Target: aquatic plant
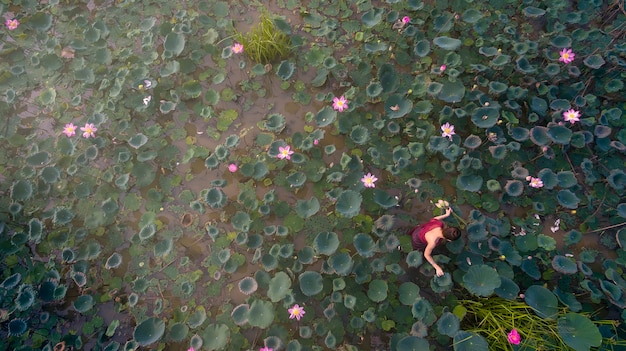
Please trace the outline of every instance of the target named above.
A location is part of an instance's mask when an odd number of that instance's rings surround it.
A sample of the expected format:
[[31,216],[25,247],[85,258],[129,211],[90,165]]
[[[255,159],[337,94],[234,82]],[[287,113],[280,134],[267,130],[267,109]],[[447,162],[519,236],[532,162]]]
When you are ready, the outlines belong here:
[[259,17],[259,22],[246,32],[235,32],[235,38],[241,47],[236,46],[237,50],[242,50],[252,60],[258,63],[265,64],[277,62],[286,59],[291,53],[291,43],[288,26],[277,26],[276,21],[281,19],[275,18],[267,12],[262,12]]

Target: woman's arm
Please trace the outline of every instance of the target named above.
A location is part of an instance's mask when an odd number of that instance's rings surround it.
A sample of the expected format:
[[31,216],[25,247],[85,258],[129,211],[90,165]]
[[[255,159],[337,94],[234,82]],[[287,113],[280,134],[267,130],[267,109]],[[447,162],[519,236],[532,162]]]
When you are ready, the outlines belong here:
[[443,276],[444,273],[442,269],[434,260],[431,255],[433,249],[435,248],[436,244],[436,238],[433,240],[429,238],[427,238],[428,243],[424,251],[424,257],[435,269],[437,277],[438,276]]
[[448,217],[449,217],[452,212],[451,208],[449,206],[446,210],[446,213],[442,215],[434,217],[435,219],[440,220],[444,219]]

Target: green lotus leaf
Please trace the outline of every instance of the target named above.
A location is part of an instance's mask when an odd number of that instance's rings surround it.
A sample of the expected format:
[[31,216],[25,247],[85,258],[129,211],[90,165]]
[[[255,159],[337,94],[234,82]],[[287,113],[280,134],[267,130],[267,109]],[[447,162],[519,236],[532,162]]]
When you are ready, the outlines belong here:
[[149,223],[142,227],[138,235],[139,237],[142,241],[146,240],[152,237],[156,232],[157,226],[153,223]]
[[178,33],[172,32],[167,34],[165,38],[164,44],[164,49],[171,52],[173,56],[177,56],[181,54],[184,49],[185,45],[185,35]]
[[53,105],[56,99],[56,91],[55,89],[50,87],[51,88],[45,88],[42,92],[37,98],[40,103],[44,105]]
[[437,96],[441,91],[443,87],[443,84],[438,82],[432,81],[428,84],[427,91],[427,93],[433,96]]
[[428,350],[430,346],[429,347],[429,342],[425,339],[415,336],[405,336],[400,339],[396,345],[395,350],[400,351],[400,350],[405,351],[419,351]]
[[499,108],[493,107],[478,107],[472,114],[471,121],[477,126],[481,128],[490,128],[494,126],[497,122],[500,116]]
[[348,253],[342,252],[341,253],[337,253],[333,255],[329,258],[328,262],[330,266],[337,274],[341,276],[345,276],[351,273],[354,263],[351,257]]
[[[530,140],[535,144],[539,146],[545,146],[550,143],[552,139],[548,132],[548,128],[541,126],[536,126],[530,129]],[[561,134],[567,139],[567,132]]]
[[[227,325],[223,324],[211,324],[202,332],[203,346],[211,350],[221,350],[225,348],[230,338],[230,329]],[[259,319],[263,317],[257,316],[253,316]],[[273,311],[272,313],[272,321],[273,319]],[[266,328],[266,326],[262,328]]]
[[74,250],[70,248],[64,248],[61,255],[63,261],[66,262],[72,262],[76,260],[76,254]]
[[187,336],[189,331],[189,327],[186,324],[179,322],[172,324],[168,333],[168,339],[177,342],[183,341]]
[[471,293],[478,296],[487,297],[493,294],[494,290],[501,286],[501,280],[496,270],[491,267],[481,264],[477,265],[472,265],[463,277],[463,283],[467,290]]
[[536,18],[545,15],[546,11],[545,9],[538,8],[533,6],[529,6],[525,8],[524,9],[524,15],[531,18]]
[[249,226],[252,221],[247,213],[241,211],[237,211],[233,217],[231,218],[231,222],[233,226],[236,230],[246,232],[249,230]]
[[310,198],[312,199],[306,200],[298,200],[295,207],[296,212],[301,218],[305,219],[310,217],[317,213],[320,209],[320,205],[319,200],[315,197]]
[[497,96],[503,93],[508,90],[508,85],[502,82],[492,81],[490,81],[488,85],[489,87],[489,94]]
[[601,288],[609,298],[615,301],[619,301],[622,297],[623,293],[622,288],[619,286],[606,280],[601,280],[600,282],[600,286]]
[[433,107],[433,105],[431,101],[427,100],[422,100],[415,103],[414,108],[415,113],[422,114],[426,114],[432,111]]
[[379,8],[375,7],[364,13],[361,17],[361,19],[366,28],[371,28],[381,22],[382,18],[382,16],[385,11],[383,8]]
[[362,145],[368,142],[370,138],[370,134],[368,128],[362,125],[357,125],[352,128],[352,129],[350,133],[350,137],[354,142],[354,143],[358,145]]
[[454,351],[481,351],[489,349],[489,345],[484,337],[475,332],[471,332],[460,330],[453,338]]
[[240,304],[233,309],[231,313],[231,319],[232,317],[234,323],[239,326],[243,326],[244,324],[248,323],[249,319],[249,312],[250,306],[247,304]]
[[11,185],[10,194],[11,198],[15,201],[24,201],[30,199],[33,194],[33,186],[31,182],[27,180],[21,179],[16,181]]
[[226,194],[219,188],[211,188],[206,192],[205,196],[205,200],[207,204],[213,208],[223,208],[226,204],[228,199]]
[[528,129],[521,127],[515,127],[510,130],[510,134],[513,139],[517,141],[521,142],[525,141],[529,139],[530,133]]
[[371,236],[363,233],[359,233],[353,237],[353,244],[360,256],[365,257],[371,257],[375,254],[376,250],[376,246]]
[[410,251],[406,258],[407,266],[416,268],[420,266],[423,262],[423,256],[421,251],[414,250],[416,251]]
[[280,133],[284,128],[286,124],[286,120],[283,114],[277,113],[270,113],[266,118],[261,125],[262,129],[273,132]]
[[612,130],[610,127],[603,125],[596,125],[594,129],[594,135],[598,138],[605,138],[609,136],[611,134]]
[[569,312],[559,317],[557,321],[557,328],[559,335],[567,345],[577,351],[582,351],[589,350],[593,347],[599,347],[602,342],[602,336],[597,326],[593,322],[583,315]]
[[556,317],[558,312],[558,301],[555,295],[550,290],[538,285],[532,285],[526,289],[524,300],[541,318],[552,319]]
[[[490,62],[493,66],[498,67],[502,67],[509,64],[511,61],[511,57],[508,55],[503,54],[499,54]],[[533,71],[530,67],[528,60],[524,57],[522,56],[518,59],[517,64],[518,68],[524,72],[525,73],[532,73]],[[520,64],[520,62],[524,62],[523,68]]]
[[13,319],[9,322],[7,327],[8,331],[8,336],[19,336],[23,334],[28,330],[28,326],[26,322],[22,319],[18,318],[14,318],[16,319]]
[[559,191],[557,195],[557,199],[560,205],[569,209],[574,209],[578,208],[578,203],[579,205],[580,200],[573,192],[568,189],[563,189]]
[[440,317],[437,323],[437,329],[439,333],[450,336],[450,337],[454,337],[459,330],[460,326],[460,321],[458,317],[454,314],[450,312],[444,312]]
[[302,351],[302,346],[298,340],[291,340],[286,346],[286,347],[285,351]]
[[277,76],[284,81],[285,81],[289,80],[293,75],[295,71],[296,65],[290,61],[284,60],[278,65],[277,72]]
[[518,285],[511,279],[501,276],[501,285],[493,291],[500,297],[510,300],[515,300],[518,296],[520,289]]
[[[376,228],[380,229],[384,231],[388,231],[392,230],[395,223],[395,217],[392,215],[383,215],[377,219],[374,224],[375,224]],[[413,178],[413,180],[417,181],[417,179]]]
[[[315,251],[312,247],[308,246],[304,246],[298,253],[297,255],[298,259],[299,262],[303,264],[309,264],[314,262]],[[338,240],[337,242],[337,247],[338,245]]]
[[375,279],[369,283],[368,292],[367,290],[367,295],[372,301],[377,302],[381,302],[387,299],[388,287],[387,283],[383,280],[379,279]]
[[288,275],[284,272],[277,272],[275,276],[270,280],[269,287],[267,294],[268,298],[273,302],[277,302],[281,300],[286,296],[291,293],[291,286],[292,282]]
[[437,98],[443,101],[450,103],[456,103],[460,102],[463,98],[465,94],[465,87],[463,83],[459,80],[453,81],[446,81],[442,84],[441,89],[437,94]]
[[121,265],[122,261],[122,257],[119,253],[115,252],[108,258],[105,264],[105,268],[108,269],[118,268]]
[[559,125],[553,125],[548,128],[547,134],[552,141],[558,144],[564,145],[569,144],[572,134],[572,130],[565,126]]
[[94,305],[94,301],[92,296],[90,295],[81,295],[73,302],[73,306],[75,310],[81,313],[84,313],[90,310]]
[[472,222],[467,225],[466,229],[468,237],[468,239],[472,242],[478,242],[483,240],[486,239],[488,233],[486,230],[484,223],[476,222]]
[[173,249],[174,247],[174,243],[172,238],[167,238],[163,240],[158,242],[154,247],[154,253],[155,257],[161,258],[165,258]]
[[391,195],[387,192],[381,189],[374,189],[374,200],[377,204],[386,209],[392,208],[398,204],[398,199]]
[[246,295],[249,295],[255,292],[258,288],[258,284],[256,280],[252,277],[245,277],[239,281],[238,286],[240,292]]
[[559,186],[563,188],[570,188],[577,184],[579,182],[578,181],[575,175],[572,171],[561,171],[557,174],[558,184]]
[[621,191],[626,185],[626,174],[622,169],[616,168],[614,169],[613,169],[609,172],[609,176],[606,178],[608,183],[613,189]]
[[497,145],[489,146],[489,150],[493,158],[497,160],[502,160],[506,158],[507,152],[507,147],[504,145],[501,144]]
[[351,218],[355,216],[359,213],[361,208],[362,196],[358,192],[351,190],[344,190],[338,197],[335,205],[336,211],[344,217]]
[[473,24],[479,21],[483,16],[481,12],[477,10],[472,8],[465,11],[462,15],[463,22],[464,21],[468,23]]
[[560,73],[560,70],[561,66],[555,63],[549,63],[544,69],[547,75],[552,76],[554,76]]
[[464,141],[464,146],[470,149],[474,149],[478,147],[482,144],[482,140],[479,136],[475,135],[471,134],[473,135],[469,135]]
[[315,120],[318,126],[320,127],[324,127],[329,125],[334,122],[337,116],[337,111],[335,111],[332,107],[327,105],[320,109],[315,116]]
[[24,207],[22,204],[18,203],[14,203],[10,204],[8,209],[10,214],[14,216],[16,216],[20,215]]
[[606,62],[602,57],[602,56],[595,54],[586,57],[583,61],[583,62],[586,66],[591,68],[594,69],[598,69],[606,63]]
[[323,287],[323,279],[321,274],[315,271],[305,271],[298,276],[299,284],[301,290],[304,295],[309,296],[313,296],[317,294],[322,291]]
[[413,107],[412,101],[407,99],[403,96],[398,94],[395,94],[388,97],[385,101],[385,114],[390,118],[394,119],[403,117],[409,113]]
[[55,183],[59,181],[61,177],[60,171],[56,167],[52,166],[49,166],[42,169],[40,176],[41,174],[41,179],[46,183]]
[[383,92],[390,93],[394,92],[398,88],[399,80],[398,74],[395,69],[394,65],[387,63],[383,63],[379,68],[377,75],[380,82],[383,88]]
[[507,194],[510,196],[516,197],[521,195],[522,194],[524,189],[524,185],[521,181],[517,180],[508,180],[504,188]]
[[483,182],[483,178],[479,175],[462,175],[456,178],[456,187],[461,190],[473,192],[477,192],[481,189]]
[[22,277],[20,273],[15,273],[5,279],[0,285],[3,289],[7,290],[11,290],[15,287],[20,283]]
[[369,98],[374,98],[378,97],[383,91],[383,88],[380,82],[370,82],[366,88],[366,93]]
[[446,36],[441,36],[433,39],[433,43],[443,49],[452,51],[458,49],[461,45],[462,44],[461,40],[455,38],[451,38]]

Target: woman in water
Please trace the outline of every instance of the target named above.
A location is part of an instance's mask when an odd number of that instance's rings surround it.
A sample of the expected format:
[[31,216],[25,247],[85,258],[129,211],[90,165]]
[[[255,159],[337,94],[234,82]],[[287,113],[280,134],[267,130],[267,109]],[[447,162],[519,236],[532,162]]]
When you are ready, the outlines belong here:
[[414,250],[420,250],[424,252],[424,257],[434,268],[437,276],[442,276],[444,273],[440,266],[434,261],[431,255],[433,249],[445,240],[450,241],[458,239],[460,236],[460,229],[453,227],[445,227],[442,219],[449,217],[452,212],[451,208],[447,208],[445,214],[433,218],[427,222],[412,229],[411,233],[412,239],[412,245]]

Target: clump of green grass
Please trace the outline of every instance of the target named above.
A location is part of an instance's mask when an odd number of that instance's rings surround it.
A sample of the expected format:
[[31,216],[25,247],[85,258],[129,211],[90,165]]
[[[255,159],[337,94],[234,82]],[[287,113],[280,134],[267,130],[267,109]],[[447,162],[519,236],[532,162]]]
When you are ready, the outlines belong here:
[[239,43],[243,44],[245,54],[258,63],[264,64],[273,63],[287,58],[291,51],[291,45],[289,35],[278,29],[269,14],[263,13],[260,18],[260,23],[253,27],[246,33],[237,32],[234,37]]

